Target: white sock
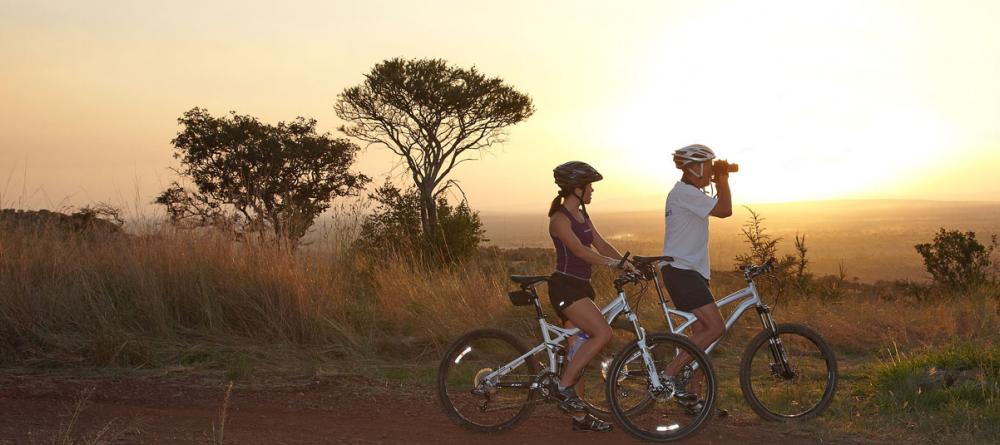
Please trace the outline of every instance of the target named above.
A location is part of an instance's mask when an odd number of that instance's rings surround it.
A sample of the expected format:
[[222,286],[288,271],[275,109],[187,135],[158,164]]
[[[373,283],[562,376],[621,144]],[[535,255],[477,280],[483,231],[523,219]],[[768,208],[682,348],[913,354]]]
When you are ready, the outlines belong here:
[[579,422],[583,421],[586,417],[586,414],[581,414],[577,416],[573,416],[573,419]]

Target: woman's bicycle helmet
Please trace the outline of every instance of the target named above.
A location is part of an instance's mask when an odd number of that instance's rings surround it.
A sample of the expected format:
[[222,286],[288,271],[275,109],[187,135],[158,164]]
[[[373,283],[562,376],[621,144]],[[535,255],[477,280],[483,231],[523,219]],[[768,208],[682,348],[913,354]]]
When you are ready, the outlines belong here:
[[567,190],[571,190],[575,188],[584,188],[586,184],[602,180],[603,176],[595,169],[587,163],[579,161],[569,161],[554,168],[553,173],[555,183],[562,189]]

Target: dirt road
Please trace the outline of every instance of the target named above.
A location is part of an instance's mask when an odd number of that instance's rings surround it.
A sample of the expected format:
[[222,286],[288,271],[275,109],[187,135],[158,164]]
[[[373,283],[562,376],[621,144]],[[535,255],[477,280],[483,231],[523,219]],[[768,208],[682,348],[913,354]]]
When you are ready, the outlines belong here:
[[[452,424],[441,412],[429,388],[403,387],[384,381],[363,380],[357,377],[333,376],[234,384],[228,403],[222,436],[227,444],[476,444],[557,444],[571,441],[575,444],[641,443],[619,430],[608,434],[570,432],[570,421],[551,406],[542,406],[514,430],[496,436],[470,433]],[[190,376],[183,373],[121,377],[85,378],[0,371],[0,445],[42,443],[185,444],[208,444],[218,437],[225,388],[218,377]],[[683,443],[694,444],[775,444],[870,443],[865,438],[837,437],[808,428],[741,419],[740,415],[715,420],[696,437]],[[89,401],[73,420],[76,401],[90,392]],[[64,436],[79,441],[65,443]]]

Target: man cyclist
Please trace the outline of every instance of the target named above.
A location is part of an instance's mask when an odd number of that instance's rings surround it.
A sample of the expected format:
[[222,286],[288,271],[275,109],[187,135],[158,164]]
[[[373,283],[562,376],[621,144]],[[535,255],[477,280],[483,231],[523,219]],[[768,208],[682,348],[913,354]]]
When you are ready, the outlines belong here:
[[[663,255],[672,257],[674,262],[662,266],[661,271],[664,284],[677,309],[693,313],[698,319],[692,326],[691,341],[704,350],[725,333],[725,324],[709,288],[710,264],[708,248],[709,232],[709,217],[725,218],[732,215],[731,191],[728,181],[728,170],[724,161],[719,161],[714,165],[715,153],[705,145],[693,144],[677,150],[672,154],[675,167],[682,170],[682,177],[668,194],[665,207],[665,231]],[[691,359],[687,354],[682,353],[665,368],[667,375],[676,376]],[[711,182],[715,182],[716,197],[708,196],[704,190]]]

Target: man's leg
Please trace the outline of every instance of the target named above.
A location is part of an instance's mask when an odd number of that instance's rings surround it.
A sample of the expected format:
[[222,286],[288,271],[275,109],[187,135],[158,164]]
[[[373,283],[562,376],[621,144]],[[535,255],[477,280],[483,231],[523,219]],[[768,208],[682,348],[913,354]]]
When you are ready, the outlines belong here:
[[[725,333],[725,325],[720,312],[714,301],[704,305],[693,310],[692,313],[699,319],[696,323],[692,325],[692,334],[689,338],[694,344],[702,350],[704,350]],[[680,370],[692,360],[689,354],[682,352],[666,367],[666,373],[672,376],[676,375]]]

